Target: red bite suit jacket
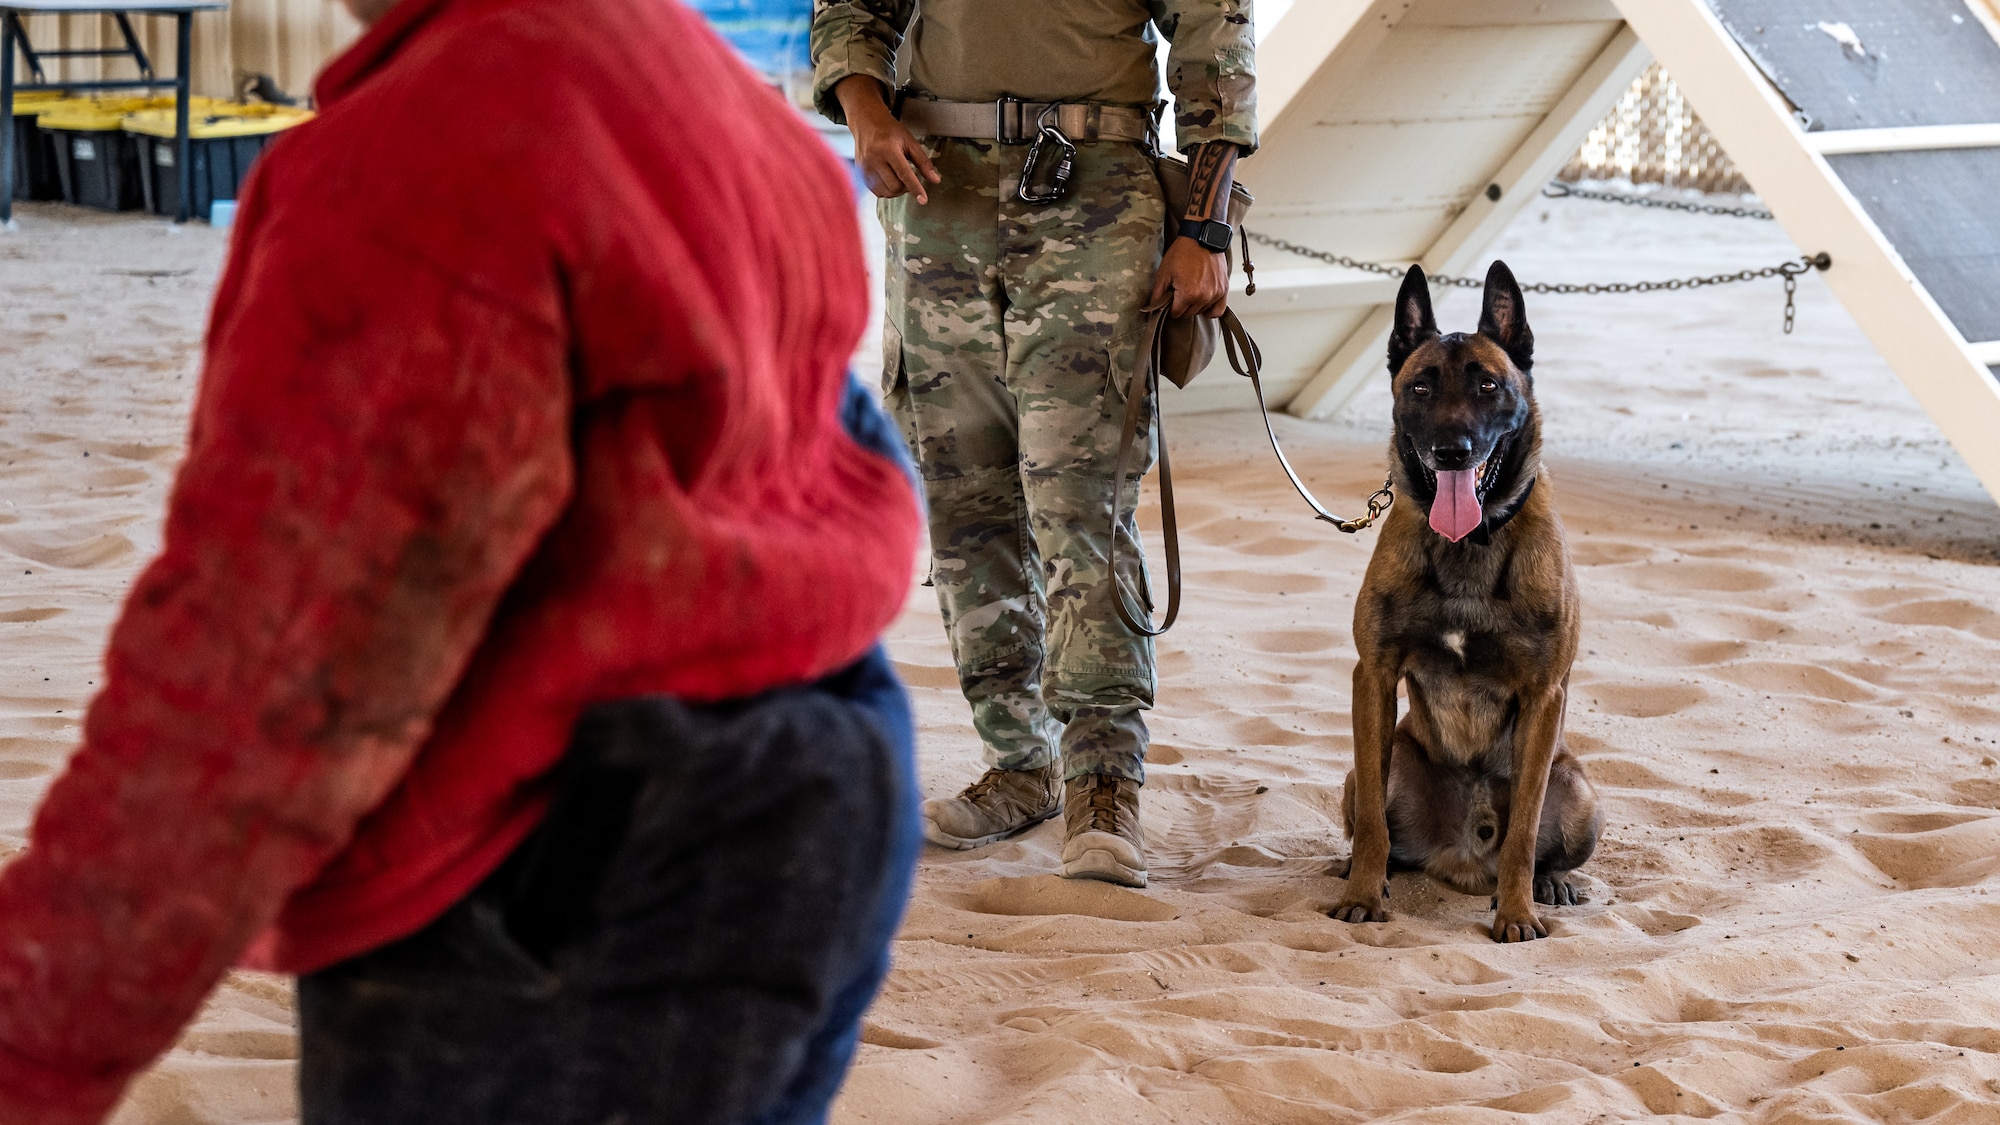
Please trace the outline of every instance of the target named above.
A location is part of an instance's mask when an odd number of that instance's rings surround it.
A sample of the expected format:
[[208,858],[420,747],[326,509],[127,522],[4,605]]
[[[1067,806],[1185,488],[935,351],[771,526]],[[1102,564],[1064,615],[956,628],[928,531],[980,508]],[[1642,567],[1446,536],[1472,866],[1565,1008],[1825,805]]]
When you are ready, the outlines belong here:
[[162,1052],[230,965],[308,972],[415,931],[476,885],[536,824],[573,722],[590,703],[655,693],[706,701],[814,679],[862,655],[904,602],[921,523],[906,476],[850,439],[836,419],[846,362],[866,320],[867,284],[848,180],[822,144],[698,19],[672,0],[404,0],[320,78],[320,117],[275,141],[251,177],[216,302],[186,460],[170,497],[163,552],[138,578],[115,628],[79,750],[38,811],[27,851],[0,870],[0,1124],[96,1122],[136,1071]]

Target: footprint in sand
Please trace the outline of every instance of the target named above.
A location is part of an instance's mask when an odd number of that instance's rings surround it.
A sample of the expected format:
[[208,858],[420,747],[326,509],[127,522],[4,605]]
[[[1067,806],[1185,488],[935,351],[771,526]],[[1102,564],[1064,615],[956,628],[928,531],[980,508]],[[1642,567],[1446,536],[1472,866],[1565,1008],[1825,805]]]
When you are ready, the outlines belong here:
[[1317,542],[1284,536],[1268,536],[1252,541],[1233,545],[1228,548],[1235,553],[1263,557],[1276,557],[1302,554],[1319,549],[1321,545]]
[[1901,625],[1944,627],[1971,633],[1992,640],[2000,640],[2000,615],[1988,608],[1962,599],[1942,598],[1914,601],[1892,606],[1869,615],[1879,621]]
[[1681,666],[1703,666],[1724,663],[1741,658],[1749,651],[1749,643],[1739,640],[1715,640],[1680,643],[1674,647]]
[[1968,778],[1953,783],[1948,791],[1956,803],[1987,809],[2000,809],[2000,779],[1990,778]]
[[1963,886],[1984,880],[2000,865],[2000,817],[1982,817],[1930,830],[1907,833],[1882,833],[1864,832],[1849,835],[1846,840],[1883,874],[1905,886],[1921,888]]
[[1248,868],[1269,868],[1282,867],[1287,860],[1283,857],[1258,846],[1234,845],[1194,859],[1189,866],[1191,870],[1205,870],[1213,865]]
[[1213,501],[1181,499],[1176,501],[1176,512],[1179,525],[1185,529],[1198,529],[1221,519],[1238,514],[1235,510]]
[[[1618,788],[1652,790],[1671,790],[1681,788],[1678,784],[1645,764],[1627,757],[1613,756],[1598,756],[1590,759],[1586,768],[1590,779],[1597,785]],[[1567,739],[1573,742],[1576,736],[1570,734]]]
[[1634,907],[1613,907],[1609,912],[1634,925],[1647,935],[1657,937],[1686,931],[1702,924],[1701,917],[1665,910],[1633,906]]
[[1219,588],[1266,596],[1296,595],[1321,591],[1328,586],[1326,576],[1302,573],[1273,574],[1236,568],[1201,571],[1189,574],[1190,578],[1197,579],[1203,588]]
[[1706,614],[1702,623],[1702,632],[1726,634],[1729,638],[1752,642],[1767,642],[1789,633],[1790,627],[1782,618],[1757,612],[1734,610],[1723,610]]
[[1454,1074],[1470,1073],[1492,1064],[1492,1056],[1454,1040],[1428,1038],[1423,1042],[1409,1044],[1411,1051],[1422,1070],[1433,1073]]
[[1833,859],[1839,849],[1823,835],[1793,825],[1747,824],[1738,830],[1718,833],[1707,839],[1712,856],[1741,868],[1747,865],[1757,870],[1765,881],[1775,882],[1804,877]]
[[207,1029],[198,1027],[185,1033],[177,1043],[178,1048],[224,1059],[288,1060],[298,1058],[298,1036],[290,1026],[265,1028],[227,1028]]
[[1586,756],[1611,750],[1611,745],[1598,737],[1583,732],[1572,730],[1565,730],[1565,736],[1569,749],[1579,756]]
[[1651,1115],[1684,1115],[1702,1118],[1718,1116],[1724,1108],[1689,1086],[1686,1075],[1671,1075],[1652,1066],[1645,1066],[1618,1073],[1617,1079],[1629,1087]]
[[89,569],[106,566],[130,555],[136,549],[132,541],[123,534],[112,532],[99,534],[75,541],[51,541],[23,532],[0,533],[0,548],[23,558],[49,566],[70,569]]
[[111,489],[127,487],[146,483],[153,479],[153,474],[143,469],[127,467],[101,469],[81,477],[86,486],[98,489]]
[[1851,604],[1872,609],[1888,606],[1893,607],[1945,594],[1947,591],[1931,586],[1875,586],[1845,591],[1839,596]]
[[130,460],[155,461],[171,457],[178,452],[179,447],[174,445],[151,445],[136,443],[112,443],[110,444],[93,444],[89,447],[94,452],[108,456]]
[[1577,690],[1586,704],[1603,713],[1634,718],[1656,718],[1677,713],[1699,704],[1708,698],[1708,692],[1697,684],[1655,684],[1595,683]]
[[1259,786],[1255,781],[1216,780],[1192,774],[1175,774],[1162,777],[1154,784],[1180,808],[1170,828],[1156,836],[1152,850],[1154,854],[1153,872],[1164,881],[1175,881],[1199,874],[1207,861],[1203,857],[1212,853],[1220,841],[1240,839],[1255,815],[1252,801]]
[[864,1022],[860,1042],[869,1045],[893,1049],[914,1050],[926,1050],[941,1047],[943,1042],[918,1035],[889,1028],[872,1020]]
[[[1207,971],[1217,971],[1240,975],[1268,971],[1271,966],[1237,947],[1226,945],[1161,948],[1142,952],[1135,958],[1149,969],[1179,975]],[[1228,1000],[1224,998],[1217,1002],[1226,1007]],[[1189,1011],[1199,1017],[1199,1011]]]
[[946,667],[895,660],[893,664],[896,672],[907,686],[918,688],[956,690],[960,687],[956,668]]
[[993,878],[975,883],[958,893],[938,896],[945,902],[969,912],[1010,917],[1076,915],[1128,922],[1161,922],[1179,917],[1179,908],[1143,894],[1104,882],[1065,879],[1052,875]]
[[1569,551],[1573,564],[1580,566],[1596,566],[1617,565],[1634,562],[1651,556],[1654,552],[1652,547],[1634,543],[1588,538],[1570,541]]
[[1951,809],[1920,812],[1880,811],[1868,813],[1860,818],[1861,827],[1870,832],[1886,834],[1913,834],[1941,830],[1989,818],[1987,813],[1966,809]]
[[1229,735],[1240,746],[1272,746],[1285,747],[1301,745],[1315,740],[1313,735],[1281,725],[1265,715],[1255,715],[1242,718],[1230,724]]
[[1019,968],[996,967],[959,970],[943,969],[899,968],[884,982],[883,993],[903,994],[946,991],[965,993],[975,990],[993,993],[1017,993],[1076,978],[1085,974],[1089,969],[1073,961],[1029,963]]
[[1798,695],[1841,703],[1860,703],[1878,699],[1879,693],[1873,686],[1831,669],[1802,663],[1774,661],[1745,661],[1719,667],[1714,673],[1717,677],[1746,688],[1774,694]]
[[1325,652],[1346,647],[1344,634],[1328,629],[1287,629],[1265,631],[1247,634],[1242,637],[1243,645],[1253,651],[1272,654],[1293,655]]
[[1683,562],[1656,562],[1634,571],[1629,580],[1638,588],[1656,592],[1675,593],[1746,593],[1769,589],[1777,584],[1777,579],[1766,571],[1737,564],[1706,560],[1691,560]]

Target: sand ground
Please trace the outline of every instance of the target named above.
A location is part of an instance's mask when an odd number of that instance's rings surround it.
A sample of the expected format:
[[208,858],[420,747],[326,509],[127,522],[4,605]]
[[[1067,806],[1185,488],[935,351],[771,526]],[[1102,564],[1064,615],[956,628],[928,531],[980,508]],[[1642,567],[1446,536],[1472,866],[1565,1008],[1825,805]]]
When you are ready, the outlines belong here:
[[[1390,923],[1347,927],[1320,914],[1339,896],[1337,793],[1352,752],[1347,713],[1351,603],[1373,541],[1308,522],[1243,414],[1174,420],[1190,598],[1181,624],[1161,645],[1161,689],[1145,808],[1154,884],[1143,892],[1053,878],[1061,830],[1053,824],[977,853],[928,852],[891,977],[834,1120],[842,1125],[1015,1122],[1619,1121],[1658,1116],[1750,1121],[2000,1122],[2000,751],[2000,513],[1817,280],[1806,280],[1796,336],[1780,336],[1777,283],[1658,297],[1529,298],[1553,479],[1584,589],[1586,623],[1567,729],[1605,799],[1605,840],[1584,873],[1590,904],[1553,911],[1550,940],[1504,948],[1485,937],[1486,903],[1405,874],[1394,878]],[[71,746],[118,600],[157,542],[159,509],[182,443],[203,313],[224,248],[214,231],[31,206],[0,253],[0,730],[0,848],[18,848],[34,804]],[[238,973],[120,1111],[119,1125],[294,1121],[289,982]],[[1773,224],[1552,201],[1525,214],[1497,249],[1526,281],[1653,277],[1763,265],[1798,252]],[[929,591],[916,588],[891,642],[919,704],[926,791],[946,795],[980,768]],[[1381,478],[1388,395],[1378,388],[1332,423],[1281,422],[1295,461],[1331,503],[1350,506]],[[1446,328],[1471,328],[1477,306],[1455,293],[1438,306]]]

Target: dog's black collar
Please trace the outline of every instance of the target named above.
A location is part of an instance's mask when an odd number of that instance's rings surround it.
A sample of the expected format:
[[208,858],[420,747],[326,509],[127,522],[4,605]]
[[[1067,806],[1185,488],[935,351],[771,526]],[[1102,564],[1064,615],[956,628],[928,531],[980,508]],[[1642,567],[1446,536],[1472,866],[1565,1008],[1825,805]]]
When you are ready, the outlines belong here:
[[1539,472],[1530,478],[1527,486],[1513,503],[1497,513],[1489,512],[1479,528],[1467,538],[1479,546],[1490,545],[1492,535],[1497,532],[1515,517],[1525,506],[1534,489],[1535,484],[1539,477]]

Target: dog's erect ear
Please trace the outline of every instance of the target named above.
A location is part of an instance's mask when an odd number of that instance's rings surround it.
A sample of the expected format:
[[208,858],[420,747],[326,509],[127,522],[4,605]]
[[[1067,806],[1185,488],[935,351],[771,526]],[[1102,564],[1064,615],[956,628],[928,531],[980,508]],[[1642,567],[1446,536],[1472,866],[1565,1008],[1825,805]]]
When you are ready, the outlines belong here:
[[1412,265],[1406,274],[1396,299],[1394,323],[1388,346],[1389,371],[1393,379],[1412,352],[1438,335],[1431,304],[1427,279],[1420,266]]
[[1486,279],[1479,333],[1499,344],[1522,372],[1530,371],[1533,360],[1533,335],[1526,320],[1522,292],[1513,274],[1503,261],[1495,260],[1490,268]]

